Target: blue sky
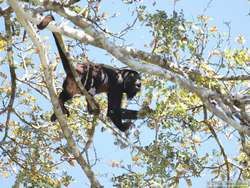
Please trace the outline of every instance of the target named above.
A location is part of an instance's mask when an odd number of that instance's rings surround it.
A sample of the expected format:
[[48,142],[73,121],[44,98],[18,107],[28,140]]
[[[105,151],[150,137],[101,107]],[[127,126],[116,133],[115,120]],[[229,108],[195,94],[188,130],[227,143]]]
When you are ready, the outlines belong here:
[[[250,3],[246,0],[213,0],[205,14],[212,17],[210,24],[218,26],[218,30],[228,32],[224,22],[231,22],[231,30],[232,42],[237,48],[237,45],[234,41],[235,37],[241,34],[245,36],[246,40],[246,45],[249,45],[250,37],[250,16],[246,16],[250,11]],[[125,161],[130,159],[130,154],[126,149],[122,150],[118,147],[114,145],[114,138],[109,131],[101,132],[100,125],[96,131],[94,142],[100,161],[94,168],[94,172],[102,172],[98,178],[105,187],[113,187],[109,180],[112,174],[122,173],[122,171],[110,167],[109,162],[111,160],[123,160]],[[131,11],[133,10],[133,6],[124,7],[118,0],[103,1],[101,9],[109,12],[109,15],[119,12],[120,16],[112,20],[107,23],[109,30],[114,31],[120,31],[121,29],[126,27],[126,24],[131,22]],[[184,14],[187,19],[195,20],[198,15],[202,14],[204,9],[210,0],[180,0],[176,5],[176,10],[183,10]],[[140,24],[134,30],[128,33],[126,44],[131,45],[131,47],[140,48],[147,50],[143,45],[151,43],[151,36],[145,28],[140,28]],[[67,169],[69,173],[75,178],[75,182],[70,185],[70,188],[87,187],[86,183],[88,181],[78,166],[73,167],[66,164],[61,167]],[[103,50],[94,49],[90,51],[90,58],[94,61],[100,63],[109,63],[111,59]],[[170,13],[173,11],[173,0],[158,0],[155,7],[150,8],[153,9],[163,9]],[[222,140],[227,153],[234,155],[236,155],[238,149],[235,141],[231,141],[230,145],[226,140]],[[203,173],[203,176],[198,178],[193,178],[193,187],[205,187],[208,179],[207,175]],[[0,187],[11,187],[14,182],[14,177],[7,178],[0,177]],[[217,148],[216,143],[212,141],[207,145],[201,147],[201,152],[206,152],[206,149]],[[144,133],[145,137],[145,144],[151,140],[145,129]],[[181,182],[180,187],[187,187],[186,182]],[[152,0],[144,0],[145,3],[152,2]],[[3,31],[3,25],[1,24],[0,30]],[[109,173],[108,177],[105,176]]]

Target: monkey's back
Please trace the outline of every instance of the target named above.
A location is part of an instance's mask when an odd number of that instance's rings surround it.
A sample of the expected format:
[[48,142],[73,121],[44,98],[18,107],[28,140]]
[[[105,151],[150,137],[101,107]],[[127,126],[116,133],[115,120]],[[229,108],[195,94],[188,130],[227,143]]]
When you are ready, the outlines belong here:
[[[111,81],[116,79],[119,70],[117,68],[117,70],[108,66],[101,64],[93,64],[85,63],[83,64],[77,64],[76,68],[76,72],[77,72],[85,89],[92,95],[93,95],[104,92],[108,92],[109,86]],[[71,96],[73,96],[77,94],[81,94],[76,82],[75,81],[73,77],[74,76],[68,75],[67,76],[64,81],[63,85],[63,89],[67,91],[67,93]]]

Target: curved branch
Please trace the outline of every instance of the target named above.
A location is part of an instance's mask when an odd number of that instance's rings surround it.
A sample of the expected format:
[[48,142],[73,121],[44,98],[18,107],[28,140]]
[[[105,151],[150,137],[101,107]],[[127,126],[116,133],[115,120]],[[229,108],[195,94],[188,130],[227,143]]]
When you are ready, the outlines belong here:
[[87,163],[81,154],[76,144],[72,135],[72,131],[67,125],[66,119],[65,119],[61,109],[54,90],[53,89],[53,85],[48,64],[49,61],[47,52],[46,48],[42,45],[42,41],[40,37],[38,36],[30,22],[26,21],[25,16],[24,17],[25,13],[24,10],[20,8],[19,3],[15,0],[8,0],[9,3],[15,12],[20,23],[24,26],[27,31],[33,42],[39,50],[39,55],[44,73],[46,85],[49,92],[54,109],[56,115],[60,124],[63,133],[66,140],[71,153],[72,153],[91,183],[92,188],[93,187],[97,187],[98,188],[103,186],[98,182],[91,168]]

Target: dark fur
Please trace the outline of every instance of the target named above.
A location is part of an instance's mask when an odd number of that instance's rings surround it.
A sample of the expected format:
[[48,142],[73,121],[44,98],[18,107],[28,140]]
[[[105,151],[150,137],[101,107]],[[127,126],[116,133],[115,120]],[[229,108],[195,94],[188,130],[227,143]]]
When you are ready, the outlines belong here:
[[[93,96],[96,94],[104,92],[107,93],[108,99],[108,110],[107,114],[115,125],[122,131],[126,131],[130,126],[130,122],[122,122],[122,119],[137,119],[138,111],[125,109],[121,109],[122,94],[125,93],[129,99],[133,98],[140,89],[141,85],[140,78],[139,74],[135,71],[127,69],[115,69],[109,66],[101,64],[89,64],[79,64],[76,66],[76,70],[80,77],[82,83],[87,91]],[[59,102],[64,113],[69,115],[69,111],[67,109],[64,105],[65,102],[71,99],[75,94],[81,94],[80,89],[79,89],[71,71],[67,57],[64,53],[56,36],[58,33],[53,33],[56,43],[62,62],[64,68],[67,75],[63,83],[63,89],[59,96]],[[49,24],[51,20],[55,19],[51,16],[47,16],[38,26],[39,29],[43,29]],[[89,104],[87,106],[89,113],[99,114],[99,110],[95,111],[92,110]],[[57,118],[54,113],[51,117],[51,121],[55,121]]]

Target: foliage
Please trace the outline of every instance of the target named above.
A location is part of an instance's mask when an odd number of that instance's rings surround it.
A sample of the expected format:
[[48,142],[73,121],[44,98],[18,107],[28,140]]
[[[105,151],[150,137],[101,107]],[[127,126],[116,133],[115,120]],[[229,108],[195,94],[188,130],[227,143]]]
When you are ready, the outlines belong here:
[[[149,106],[152,110],[145,119],[136,121],[127,138],[122,135],[114,129],[109,121],[105,119],[107,104],[105,94],[97,97],[102,112],[99,118],[87,114],[85,97],[76,97],[67,104],[71,113],[67,120],[77,145],[91,167],[102,163],[94,146],[86,148],[88,142],[93,140],[92,135],[95,127],[102,127],[101,131],[110,130],[113,134],[107,134],[115,140],[113,146],[102,146],[114,153],[119,149],[127,152],[123,159],[117,161],[113,154],[108,156],[111,163],[111,183],[116,187],[174,187],[179,185],[183,179],[190,188],[194,177],[202,178],[203,174],[209,174],[212,180],[250,180],[250,138],[229,127],[217,117],[208,111],[200,97],[195,93],[182,88],[170,81],[163,80],[157,76],[142,73],[143,88],[139,97],[130,103],[126,101],[123,106],[129,105],[133,108],[139,108],[145,105]],[[59,123],[51,123],[49,119],[53,109],[50,105],[43,69],[37,56],[38,51],[31,41],[25,30],[15,17],[11,31],[7,32],[1,27],[0,44],[0,131],[0,158],[0,175],[4,177],[16,176],[15,186],[20,184],[26,187],[54,187],[69,186],[74,180],[67,168],[75,165],[75,159],[66,142]],[[106,37],[120,42],[121,37],[126,42],[127,33],[131,33],[137,26],[150,31],[151,39],[147,39],[145,47],[150,50],[150,54],[169,59],[185,72],[184,76],[196,85],[216,91],[221,95],[228,96],[234,91],[243,95],[250,94],[249,85],[249,79],[240,75],[246,75],[250,59],[250,50],[245,46],[246,42],[244,36],[240,35],[234,41],[237,45],[231,46],[229,33],[220,32],[217,26],[210,24],[210,17],[206,15],[199,15],[195,20],[190,20],[185,17],[185,10],[174,10],[171,14],[164,10],[149,9],[151,4],[145,4],[141,1],[124,0],[122,6],[134,8],[133,14],[138,21],[130,25],[119,34],[108,32],[105,25],[109,21],[117,17],[100,8],[104,1],[88,1],[84,4],[72,5],[69,9],[87,19],[97,31],[103,32]],[[70,39],[67,43],[76,61],[84,62],[96,58],[89,57],[94,50],[96,56],[100,51]],[[64,76],[60,68],[60,60],[50,53],[51,61],[50,68],[53,81],[58,92]],[[9,106],[13,92],[12,76],[8,73],[11,68],[8,57],[9,51],[13,52],[16,88],[14,104]],[[235,146],[236,154],[230,155],[222,144]],[[12,51],[7,46],[8,41],[6,36],[12,34]],[[28,2],[32,6],[39,7],[36,1]],[[46,45],[53,51],[51,40]],[[178,70],[174,68],[170,71],[180,74]],[[151,2],[154,7],[157,2]],[[101,168],[97,172],[103,173]]]

